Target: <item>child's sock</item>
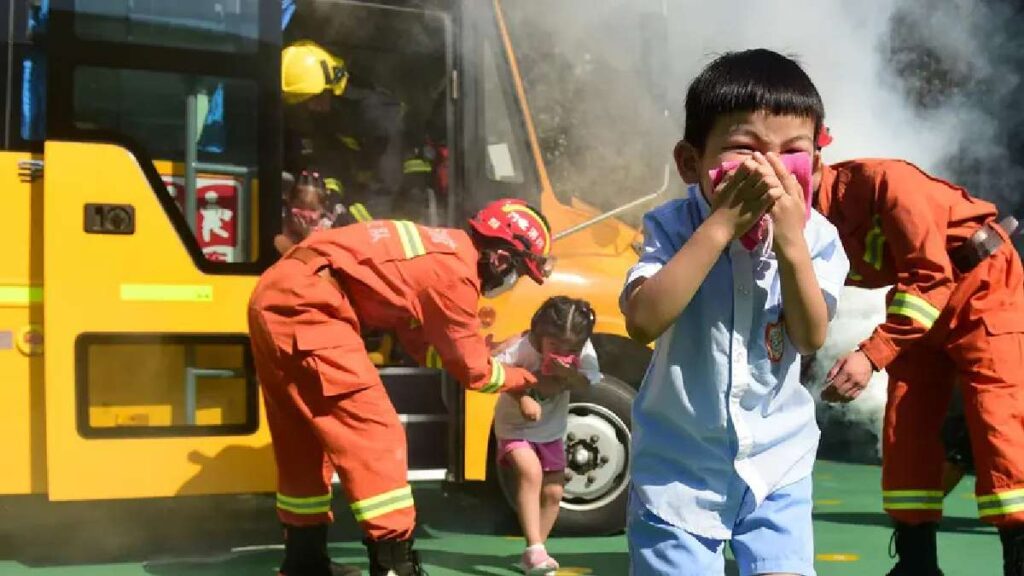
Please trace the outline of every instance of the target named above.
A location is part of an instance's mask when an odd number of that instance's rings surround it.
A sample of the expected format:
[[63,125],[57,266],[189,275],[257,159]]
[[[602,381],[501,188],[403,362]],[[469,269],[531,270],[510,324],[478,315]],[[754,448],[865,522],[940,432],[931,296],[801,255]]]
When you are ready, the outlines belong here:
[[523,553],[521,561],[521,566],[525,575],[530,576],[551,576],[559,567],[558,563],[547,553],[544,544],[536,544],[527,547]]

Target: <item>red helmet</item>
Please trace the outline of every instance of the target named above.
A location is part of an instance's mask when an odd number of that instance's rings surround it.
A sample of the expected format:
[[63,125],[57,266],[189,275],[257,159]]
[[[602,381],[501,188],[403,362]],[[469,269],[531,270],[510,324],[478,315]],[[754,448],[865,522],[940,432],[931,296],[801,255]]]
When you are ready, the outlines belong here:
[[550,228],[546,220],[539,211],[531,207],[524,200],[507,198],[491,202],[477,213],[470,221],[472,228],[479,234],[486,237],[500,239],[509,244],[525,268],[524,272],[540,285],[550,273],[553,261],[549,256],[551,240]]

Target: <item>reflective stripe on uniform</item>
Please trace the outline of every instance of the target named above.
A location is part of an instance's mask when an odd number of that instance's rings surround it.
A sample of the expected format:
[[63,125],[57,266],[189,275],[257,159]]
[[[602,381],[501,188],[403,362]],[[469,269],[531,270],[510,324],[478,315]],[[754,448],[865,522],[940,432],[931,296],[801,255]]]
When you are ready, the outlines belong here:
[[901,315],[909,318],[919,323],[927,329],[930,329],[941,312],[922,298],[909,293],[901,292],[897,292],[887,309],[887,313]]
[[338,178],[329,177],[324,179],[325,186],[328,190],[343,194],[344,190],[344,186]]
[[880,217],[876,215],[874,218],[874,226],[867,234],[865,242],[865,253],[863,259],[877,270],[881,270],[883,263],[883,250],[885,242],[885,238],[881,228],[881,222]]
[[438,352],[433,346],[429,346],[427,350],[426,357],[426,365],[428,368],[443,369],[442,361]]
[[357,222],[368,222],[372,220],[372,218],[365,206],[360,203],[351,204],[348,209]]
[[425,255],[426,251],[418,229],[412,222],[403,220],[394,221],[403,249],[406,258],[410,259],[416,257]]
[[1024,489],[1016,489],[977,497],[977,502],[979,517],[983,518],[991,516],[1011,514],[1024,511]]
[[352,151],[360,151],[361,147],[359,141],[355,138],[350,136],[340,135],[338,137],[341,142]]
[[414,503],[410,485],[355,502],[351,503],[351,509],[356,520],[360,522],[367,521],[398,510],[413,507]]
[[413,158],[405,161],[403,164],[403,171],[405,174],[420,173],[429,173],[433,170],[431,165],[425,160],[418,158]]
[[848,279],[852,280],[853,281],[859,281],[863,280],[863,276],[862,276],[851,269],[848,274]]
[[942,510],[943,506],[943,492],[930,490],[895,490],[891,491],[883,491],[883,508],[887,510]]
[[293,497],[278,493],[276,496],[276,504],[278,508],[300,515],[317,515],[330,512],[332,496],[329,491],[327,494],[309,497]]
[[492,360],[491,365],[491,373],[488,383],[480,389],[480,392],[491,394],[498,392],[504,384],[505,378],[505,370],[503,364],[498,361]]

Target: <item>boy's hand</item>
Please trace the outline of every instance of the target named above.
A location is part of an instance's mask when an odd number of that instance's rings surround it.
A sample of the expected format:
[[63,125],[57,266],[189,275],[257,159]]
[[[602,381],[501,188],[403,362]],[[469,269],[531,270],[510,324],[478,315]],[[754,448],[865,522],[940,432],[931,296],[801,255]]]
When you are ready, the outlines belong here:
[[534,422],[538,421],[542,414],[542,409],[540,404],[535,399],[528,395],[523,395],[519,401],[519,406],[521,414],[526,420]]
[[785,166],[779,156],[769,152],[765,157],[755,152],[755,158],[761,156],[773,170],[774,178],[765,180],[770,183],[769,195],[774,201],[770,212],[774,225],[774,248],[779,256],[784,258],[791,254],[794,247],[805,243],[803,230],[806,214],[804,191],[797,179]]
[[730,234],[730,240],[735,240],[750,230],[771,207],[774,200],[769,193],[772,181],[778,180],[770,165],[765,162],[758,162],[754,156],[746,160],[730,174],[724,177],[712,194],[710,220],[715,222]]

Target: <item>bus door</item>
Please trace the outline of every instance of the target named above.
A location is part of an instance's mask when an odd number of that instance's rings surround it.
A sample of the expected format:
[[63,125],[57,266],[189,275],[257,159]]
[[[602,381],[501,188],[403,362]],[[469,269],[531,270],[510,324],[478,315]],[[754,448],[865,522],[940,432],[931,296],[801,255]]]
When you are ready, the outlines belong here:
[[[314,170],[330,180],[331,192],[355,214],[357,205],[371,218],[409,220],[430,226],[456,226],[447,159],[452,154],[453,58],[452,1],[383,2],[352,0],[316,0],[300,5],[283,28],[283,44],[313,41],[344,62],[348,77],[345,93],[332,99],[329,109],[317,109],[307,102],[283,105],[285,171],[291,174]],[[457,430],[451,426],[457,411],[457,385],[435,367],[419,367],[389,334],[365,334],[366,344],[408,435],[410,480],[436,480],[448,477]]]
[[46,433],[48,493],[53,500],[150,497],[273,490],[273,459],[261,409],[246,334],[246,305],[257,274],[276,258],[271,240],[280,228],[280,133],[279,76],[281,8],[275,1],[235,0],[224,2],[172,2],[109,0],[50,0],[46,46],[46,140],[44,150],[44,299]]

